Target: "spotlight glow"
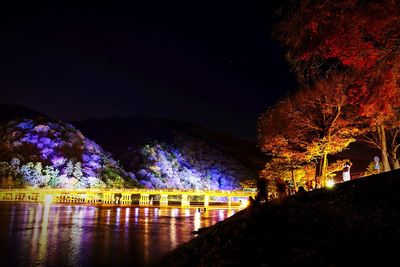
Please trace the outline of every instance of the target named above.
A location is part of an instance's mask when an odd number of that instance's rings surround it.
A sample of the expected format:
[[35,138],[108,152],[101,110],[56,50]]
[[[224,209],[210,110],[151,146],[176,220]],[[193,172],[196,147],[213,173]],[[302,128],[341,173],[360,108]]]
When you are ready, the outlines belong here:
[[327,189],[328,187],[329,189],[334,187],[335,183],[333,180],[329,179],[330,180],[327,180],[326,185]]

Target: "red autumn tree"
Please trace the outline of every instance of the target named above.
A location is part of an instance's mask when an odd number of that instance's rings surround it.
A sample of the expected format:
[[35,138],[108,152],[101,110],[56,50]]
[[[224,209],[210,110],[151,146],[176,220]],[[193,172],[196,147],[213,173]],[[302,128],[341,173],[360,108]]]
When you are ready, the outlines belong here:
[[258,123],[259,143],[262,150],[275,156],[282,159],[286,159],[286,164],[294,168],[299,165],[308,161],[313,160],[317,161],[316,172],[317,184],[324,186],[327,178],[328,158],[328,154],[334,154],[341,151],[348,146],[351,142],[355,141],[354,136],[359,133],[358,129],[353,125],[352,113],[347,104],[347,97],[345,93],[349,84],[345,76],[338,75],[326,80],[320,80],[312,88],[304,88],[283,100],[274,107],[261,116]]
[[298,0],[291,2],[291,7],[284,13],[282,21],[277,25],[276,36],[288,48],[287,58],[302,83],[311,84],[318,80],[327,76],[333,70],[351,72],[354,78],[354,86],[346,92],[352,105],[358,107],[358,114],[368,120],[369,126],[373,126],[378,134],[379,138],[378,146],[381,150],[384,170],[390,170],[389,166],[386,135],[387,123],[392,120],[400,104],[399,79],[400,68],[399,64],[400,56],[400,0],[363,1],[359,0]]
[[291,172],[292,180],[295,189],[297,192],[297,183],[292,172],[302,164],[310,160],[310,159],[305,150],[300,143],[302,140],[297,138],[291,124],[291,104],[287,98],[278,103],[272,108],[268,109],[265,113],[261,115],[258,121],[258,131],[259,145],[262,150],[273,157],[272,161],[265,166],[265,172],[271,176],[287,171]]

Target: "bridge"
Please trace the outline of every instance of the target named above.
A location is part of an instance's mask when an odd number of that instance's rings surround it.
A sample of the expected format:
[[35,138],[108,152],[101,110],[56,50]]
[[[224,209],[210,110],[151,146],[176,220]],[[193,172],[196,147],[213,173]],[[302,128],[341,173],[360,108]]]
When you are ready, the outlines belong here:
[[202,203],[203,207],[208,207],[213,199],[217,198],[222,199],[217,203],[225,203],[229,207],[234,204],[238,204],[242,199],[246,199],[250,196],[254,198],[257,193],[253,191],[225,190],[213,190],[169,189],[49,189],[0,189],[0,201],[33,202],[75,203],[108,204],[126,204],[153,205],[153,201],[158,202],[159,206],[168,206],[169,201],[180,202],[181,207],[187,207],[191,205],[191,201],[198,203]]

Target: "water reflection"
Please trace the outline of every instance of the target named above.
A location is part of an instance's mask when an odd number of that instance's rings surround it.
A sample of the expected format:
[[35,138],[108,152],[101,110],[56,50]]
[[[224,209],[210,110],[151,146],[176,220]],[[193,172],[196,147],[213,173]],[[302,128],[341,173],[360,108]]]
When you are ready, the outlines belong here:
[[149,243],[150,239],[149,232],[149,223],[148,208],[145,208],[144,211],[144,248],[144,261],[147,262],[149,261]]
[[50,208],[50,203],[46,202],[44,208],[41,227],[40,231],[40,235],[38,243],[38,250],[36,262],[37,265],[43,265],[45,262],[47,249],[48,231],[49,218]]
[[139,208],[135,208],[135,218],[134,219],[136,220],[134,220],[136,224],[138,222],[139,214]]
[[201,225],[201,216],[200,211],[196,210],[194,218],[194,231],[198,231],[200,229]]
[[126,208],[125,211],[125,226],[128,226],[129,224],[130,209],[131,208]]
[[[75,260],[80,258],[80,254],[82,245],[83,230],[84,216],[84,211],[86,211],[85,207],[82,207],[78,206],[80,207],[75,207],[74,213],[72,214],[71,219],[72,223],[70,231],[70,242],[71,246],[70,251],[70,258],[71,262],[75,263]],[[91,207],[86,207],[89,208]]]
[[120,219],[121,208],[119,206],[116,210],[116,224],[119,225]]
[[30,203],[28,204],[0,204],[0,237],[6,249],[0,249],[0,257],[7,260],[6,265],[25,266],[78,266],[101,265],[119,266],[124,265],[140,266],[147,265],[178,245],[189,240],[194,237],[192,232],[200,228],[209,226],[234,214],[235,210],[218,209],[176,208],[96,206],[52,204],[48,203],[38,204]]

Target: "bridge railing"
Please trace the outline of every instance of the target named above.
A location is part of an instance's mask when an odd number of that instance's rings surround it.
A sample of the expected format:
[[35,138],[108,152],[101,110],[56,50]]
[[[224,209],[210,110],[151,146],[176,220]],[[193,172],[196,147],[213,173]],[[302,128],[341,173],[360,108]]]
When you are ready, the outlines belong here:
[[256,193],[254,192],[239,190],[210,190],[188,189],[171,189],[167,188],[159,189],[154,189],[132,188],[123,188],[125,189],[111,188],[100,189],[86,188],[69,189],[65,188],[31,188],[16,188],[8,189],[0,188],[0,192],[16,192],[27,191],[34,192],[32,191],[43,192],[63,192],[82,193],[89,192],[87,193],[120,192],[135,192],[142,193],[140,192],[147,193],[158,193],[162,192],[167,193],[198,193],[199,195],[204,194],[212,194],[214,193],[219,195],[222,194],[230,195],[235,194],[248,194],[250,195]]
[[[139,205],[152,205],[152,197],[150,200],[150,195],[160,195],[160,206],[164,206],[168,205],[169,197],[180,195],[181,206],[184,207],[190,206],[190,201],[189,197],[198,196],[202,197],[200,203],[202,200],[207,208],[213,197],[219,198],[218,203],[225,203],[230,207],[240,202],[243,204],[240,199],[245,197],[254,196],[256,193],[237,190],[204,190],[188,189],[184,190],[174,189],[64,189],[42,188],[22,188],[18,189],[0,189],[0,201],[23,201],[38,202],[51,200],[51,202],[68,203],[87,203],[110,204],[134,204],[135,200],[133,195],[140,195]],[[177,200],[170,199],[172,202]],[[222,196],[223,201],[220,201]]]
[[114,188],[99,189],[87,188],[78,188],[74,189],[60,188],[14,188],[10,189],[0,189],[0,193],[9,192],[31,192],[63,194],[68,193],[75,193],[80,194],[91,193],[91,194],[95,193],[100,194],[114,193],[147,194],[164,194],[183,195],[187,194],[192,195],[206,195],[213,196],[211,195],[220,196],[251,196],[255,194],[255,192],[251,192],[239,190],[210,190],[188,189],[175,189],[171,188],[155,189],[133,188],[120,188],[122,189]]

